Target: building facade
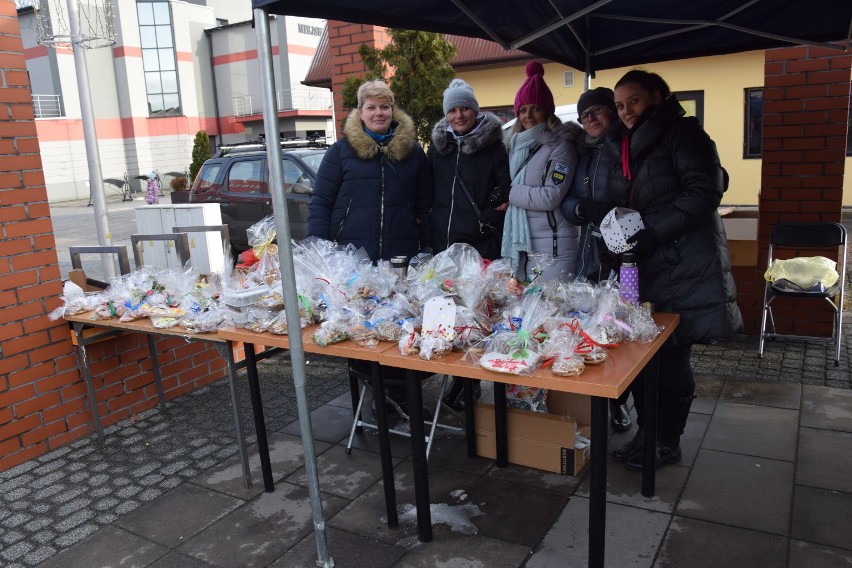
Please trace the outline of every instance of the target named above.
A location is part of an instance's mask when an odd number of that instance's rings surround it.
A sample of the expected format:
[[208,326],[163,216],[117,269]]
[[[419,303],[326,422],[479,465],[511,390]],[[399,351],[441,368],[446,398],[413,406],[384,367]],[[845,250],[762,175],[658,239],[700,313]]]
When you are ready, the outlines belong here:
[[[113,0],[111,17],[116,43],[110,47],[85,50],[91,95],[104,178],[127,179],[133,188],[141,191],[143,182],[133,178],[152,172],[184,172],[189,166],[195,132],[205,129],[215,145],[253,139],[263,132],[261,85],[250,0]],[[41,2],[42,10],[31,7],[18,10],[27,68],[30,77],[49,202],[88,198],[88,172],[73,51],[68,44],[43,45],[47,23],[49,33],[61,36],[67,17],[63,2]],[[325,21],[307,18],[270,17],[275,82],[283,137],[326,135],[333,112],[329,91],[301,85],[320,40]],[[81,34],[87,36],[86,21],[110,17],[83,4]]]

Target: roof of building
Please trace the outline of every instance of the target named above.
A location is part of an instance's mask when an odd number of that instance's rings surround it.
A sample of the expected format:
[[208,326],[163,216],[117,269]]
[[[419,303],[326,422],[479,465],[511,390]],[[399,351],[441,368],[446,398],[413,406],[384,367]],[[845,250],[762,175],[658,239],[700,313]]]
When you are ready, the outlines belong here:
[[[529,53],[519,50],[505,50],[497,43],[483,39],[444,34],[444,38],[456,47],[456,53],[451,62],[452,66],[457,69],[494,68],[513,64],[519,61],[526,61],[532,57]],[[301,83],[310,86],[330,88],[332,71],[329,50],[328,31],[325,27],[311,65],[305,78]]]

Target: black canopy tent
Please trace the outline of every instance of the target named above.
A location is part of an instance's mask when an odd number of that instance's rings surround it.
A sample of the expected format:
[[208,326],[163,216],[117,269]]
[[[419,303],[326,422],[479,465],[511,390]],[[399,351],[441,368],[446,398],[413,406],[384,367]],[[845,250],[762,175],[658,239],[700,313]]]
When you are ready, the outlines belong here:
[[762,49],[788,44],[815,44],[842,50],[848,49],[852,30],[852,0],[596,0],[358,0],[254,0],[253,6],[272,13],[313,17],[407,29],[415,29],[490,39],[505,47],[523,49],[535,56],[559,62],[585,72],[663,61]]
[[[320,18],[398,28],[423,30],[489,39],[507,48],[523,49],[534,56],[562,63],[591,75],[597,70],[800,44],[816,45],[848,52],[852,35],[852,0],[446,0],[253,0],[264,101],[264,129],[267,139],[277,139],[278,127],[268,14],[276,14]],[[306,376],[304,352],[299,333],[291,336],[290,350],[318,555],[317,565],[328,568],[334,565],[327,548],[309,412],[305,389]],[[275,213],[288,327],[299,329],[299,317],[282,168],[277,148],[270,145],[267,149],[273,206]],[[590,514],[589,566],[604,566],[604,538],[593,534],[605,528],[605,514]],[[605,488],[593,488],[591,500],[605,504]]]

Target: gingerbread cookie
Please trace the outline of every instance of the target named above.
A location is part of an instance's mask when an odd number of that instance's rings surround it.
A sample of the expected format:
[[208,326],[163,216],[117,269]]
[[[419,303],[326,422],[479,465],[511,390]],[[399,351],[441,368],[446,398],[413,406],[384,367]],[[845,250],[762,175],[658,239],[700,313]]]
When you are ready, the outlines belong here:
[[582,358],[575,356],[558,356],[552,366],[552,371],[555,375],[562,376],[578,376],[585,370],[585,364]]
[[493,352],[483,354],[479,362],[483,368],[497,372],[509,374],[520,374],[532,371],[538,363],[540,358],[538,354],[528,349],[522,351],[518,350],[512,352],[508,354],[504,354]]

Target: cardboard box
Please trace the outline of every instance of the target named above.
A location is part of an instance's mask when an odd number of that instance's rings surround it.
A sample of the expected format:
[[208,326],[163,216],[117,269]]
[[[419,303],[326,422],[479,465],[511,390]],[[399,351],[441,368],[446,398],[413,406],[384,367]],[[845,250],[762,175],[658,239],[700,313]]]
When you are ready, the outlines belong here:
[[[590,426],[591,418],[590,397],[550,391],[547,400],[549,414],[507,408],[508,432],[508,462],[515,464],[575,477],[588,462],[591,448],[575,449],[575,436],[577,431],[586,438],[590,438]],[[475,426],[478,456],[496,459],[496,440],[493,405],[479,402],[475,406]]]
[[732,266],[746,266],[753,267],[757,266],[757,258],[758,246],[757,242],[758,232],[758,210],[738,209],[730,207],[718,209],[726,232],[730,257]]

